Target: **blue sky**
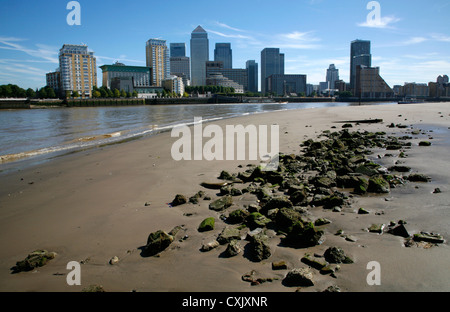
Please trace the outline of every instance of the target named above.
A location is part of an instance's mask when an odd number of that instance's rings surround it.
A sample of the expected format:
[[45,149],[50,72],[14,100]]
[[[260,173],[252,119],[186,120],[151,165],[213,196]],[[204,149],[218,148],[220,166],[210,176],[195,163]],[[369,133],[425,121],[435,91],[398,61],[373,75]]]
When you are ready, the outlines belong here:
[[[169,1],[137,0],[122,1],[114,0],[79,0],[81,7],[81,26],[68,26],[66,19],[71,10],[65,9],[70,0],[0,0],[0,84],[13,83],[25,88],[37,88],[45,85],[45,74],[58,68],[58,53],[63,44],[87,44],[90,50],[95,52],[98,65],[111,64],[117,60],[129,65],[145,65],[145,42],[151,38],[160,38],[172,42],[186,42],[188,57],[190,34],[199,24],[209,32],[211,60],[216,42],[231,42],[233,51],[233,68],[244,68],[246,60],[255,60],[260,64],[260,51],[267,47],[278,47],[285,54],[287,74],[308,74],[308,83],[317,84],[325,79],[326,70],[333,62],[340,71],[340,78],[349,82],[350,52],[350,41],[357,39],[372,40],[373,66],[379,66],[382,77],[391,85],[412,82],[425,83],[436,80],[437,76],[450,73],[450,0],[379,0],[381,14],[378,19],[368,21],[367,17],[374,9],[367,9],[369,0],[237,0],[220,1],[216,0],[175,0]],[[101,84],[101,70],[97,81]]]

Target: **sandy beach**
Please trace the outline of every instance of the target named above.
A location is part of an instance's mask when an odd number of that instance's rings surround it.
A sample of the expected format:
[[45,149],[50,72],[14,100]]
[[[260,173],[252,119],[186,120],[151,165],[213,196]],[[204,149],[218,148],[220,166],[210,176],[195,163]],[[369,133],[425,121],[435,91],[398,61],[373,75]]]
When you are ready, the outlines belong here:
[[[233,199],[233,206],[220,213],[207,208],[211,201],[200,200],[198,204],[187,204],[175,207],[168,205],[178,193],[189,197],[202,190],[215,201],[218,191],[202,188],[201,182],[220,182],[217,178],[223,169],[231,173],[242,172],[251,161],[174,161],[171,155],[171,146],[176,140],[167,132],[125,143],[97,148],[59,157],[40,165],[0,175],[0,292],[79,292],[88,285],[99,284],[108,292],[277,292],[319,292],[335,284],[344,292],[433,292],[450,291],[450,250],[448,245],[450,218],[450,167],[448,162],[450,149],[450,103],[428,103],[424,104],[337,107],[258,114],[213,122],[217,125],[280,125],[280,152],[287,154],[300,154],[302,141],[316,139],[325,130],[340,131],[344,121],[372,119],[383,119],[382,123],[352,125],[351,131],[382,131],[395,136],[411,135],[411,148],[405,150],[407,157],[400,160],[414,171],[433,178],[429,183],[410,183],[392,189],[389,194],[351,197],[352,206],[337,212],[317,207],[308,209],[312,217],[329,219],[331,223],[323,228],[326,237],[323,244],[308,248],[289,248],[280,245],[281,235],[270,234],[271,257],[260,262],[251,261],[242,254],[231,258],[221,256],[227,246],[221,246],[208,252],[200,252],[202,245],[216,238],[227,224],[219,217],[256,201],[256,197],[248,193]],[[335,277],[320,274],[314,269],[314,286],[297,288],[283,285],[282,280],[290,269],[306,267],[300,260],[306,253],[322,255],[331,246],[339,246],[354,260],[353,264],[342,264]],[[396,222],[404,219],[409,233],[432,232],[443,236],[446,242],[430,248],[404,247],[404,238],[386,233],[380,235],[366,230],[371,224]],[[146,244],[148,235],[159,230],[168,231],[182,224],[181,237],[156,257],[142,257],[140,248]],[[11,273],[11,267],[38,248],[56,252],[57,256],[45,265],[29,272]],[[377,149],[369,158],[387,168],[397,162],[399,152]],[[81,262],[81,286],[70,286],[66,283],[67,265],[71,261]],[[381,286],[370,286],[367,282],[367,263],[377,261],[381,266]],[[242,275],[253,271],[276,280],[255,286],[242,280]],[[202,233],[197,231],[199,224],[208,216],[216,219],[214,231]],[[272,271],[272,262],[286,261],[288,270]],[[341,229],[355,241],[349,241],[334,233]],[[406,128],[389,128],[390,123],[406,125]],[[120,261],[112,266],[108,261],[116,255]],[[433,144],[423,148],[417,144],[426,140]],[[370,211],[368,215],[357,214],[360,207]],[[442,191],[438,194],[432,193],[437,187]],[[412,130],[420,130],[419,134],[412,134]],[[384,157],[391,152],[395,157]]]

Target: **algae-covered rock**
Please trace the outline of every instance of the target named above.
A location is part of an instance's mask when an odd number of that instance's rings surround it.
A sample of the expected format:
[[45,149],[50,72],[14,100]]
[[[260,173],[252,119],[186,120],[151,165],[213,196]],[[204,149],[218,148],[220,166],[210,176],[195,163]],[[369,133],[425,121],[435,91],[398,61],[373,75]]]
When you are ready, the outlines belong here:
[[198,231],[201,232],[211,231],[214,230],[215,223],[215,219],[212,217],[208,218],[206,218],[206,219],[202,221],[198,228]]
[[229,243],[233,240],[239,240],[241,239],[240,230],[234,227],[225,227],[219,235],[217,239],[218,242],[222,245]]
[[367,193],[369,186],[369,180],[367,179],[362,177],[358,177],[354,183],[355,183],[354,189],[354,193],[361,195],[363,195]]
[[226,209],[232,205],[233,204],[233,200],[231,195],[227,195],[213,202],[209,205],[209,209],[216,211],[222,211]]
[[227,218],[226,221],[231,224],[236,224],[243,223],[245,220],[249,215],[250,214],[246,211],[241,209],[237,209],[237,210],[232,211]]
[[21,272],[23,271],[28,272],[26,271],[31,271],[36,268],[41,267],[45,265],[51,260],[55,258],[56,254],[55,252],[49,252],[45,250],[36,250],[28,255],[24,260],[20,261],[17,262],[15,267],[12,268],[14,274],[15,273]]
[[301,260],[301,261],[309,266],[318,270],[320,270],[329,264],[325,261],[319,258],[314,257],[308,254],[306,254]]
[[325,251],[324,256],[326,261],[330,263],[338,264],[340,263],[344,263],[348,264],[349,263],[353,263],[353,260],[352,260],[347,256],[342,248],[338,247],[330,247]]
[[292,227],[292,229],[282,241],[289,246],[302,248],[307,247],[311,247],[316,245],[320,245],[325,241],[324,235],[324,231],[320,230],[317,230],[312,222],[303,223],[302,221],[297,221]]
[[174,237],[161,230],[159,230],[159,231],[151,233],[148,237],[147,241],[147,245],[143,248],[143,255],[146,256],[153,256],[163,251],[173,242],[174,238]]
[[92,284],[94,285],[90,285],[82,289],[82,292],[105,292],[105,291],[102,285]]
[[189,198],[189,202],[193,204],[198,204],[199,200],[200,199],[204,197],[205,195],[206,194],[202,191],[197,192],[196,194]]
[[444,243],[444,238],[439,234],[424,232],[422,232],[418,234],[414,234],[413,239],[417,242],[425,242],[437,244],[442,243]]
[[369,180],[368,192],[377,193],[389,193],[390,191],[390,185],[382,176],[378,176],[376,177],[371,177]]
[[294,224],[300,221],[302,221],[302,217],[300,213],[292,209],[283,208],[278,211],[278,212],[276,216],[275,221],[277,229],[287,233],[290,233]]
[[278,196],[272,198],[264,205],[263,210],[263,211],[267,212],[269,210],[277,208],[281,209],[282,208],[290,208],[294,206],[287,196]]
[[267,224],[271,222],[271,220],[260,213],[258,212],[253,212],[255,213],[251,213],[246,219],[246,223],[247,225],[250,229],[261,228],[265,227]]

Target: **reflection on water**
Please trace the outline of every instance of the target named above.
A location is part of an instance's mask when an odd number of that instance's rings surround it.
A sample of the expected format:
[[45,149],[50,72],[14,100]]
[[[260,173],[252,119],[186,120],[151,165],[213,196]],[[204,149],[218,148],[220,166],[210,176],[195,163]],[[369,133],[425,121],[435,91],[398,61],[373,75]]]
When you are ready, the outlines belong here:
[[[83,148],[130,138],[151,133],[153,130],[184,123],[192,123],[195,117],[201,117],[205,121],[217,118],[227,118],[256,113],[285,110],[342,106],[351,105],[347,103],[332,102],[334,103],[299,103],[277,104],[231,104],[185,105],[128,106],[124,107],[94,107],[43,109],[21,110],[0,110],[0,156],[3,162],[12,161],[32,156],[49,154],[53,152],[72,150],[78,148]],[[391,104],[392,103],[376,103],[378,104]]]

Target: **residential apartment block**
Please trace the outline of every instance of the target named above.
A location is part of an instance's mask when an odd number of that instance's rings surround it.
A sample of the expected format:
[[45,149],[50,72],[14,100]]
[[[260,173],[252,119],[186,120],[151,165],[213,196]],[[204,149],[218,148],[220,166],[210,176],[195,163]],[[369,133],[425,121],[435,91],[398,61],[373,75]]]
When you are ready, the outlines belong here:
[[64,44],[59,53],[60,73],[60,84],[62,93],[77,91],[82,97],[91,97],[91,94],[93,86],[97,86],[97,72],[96,59],[93,52],[88,51],[87,45],[78,45]]

